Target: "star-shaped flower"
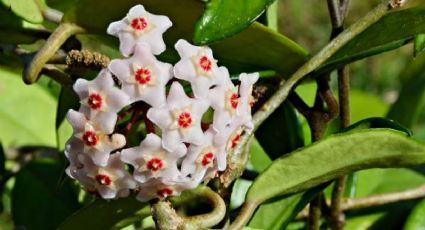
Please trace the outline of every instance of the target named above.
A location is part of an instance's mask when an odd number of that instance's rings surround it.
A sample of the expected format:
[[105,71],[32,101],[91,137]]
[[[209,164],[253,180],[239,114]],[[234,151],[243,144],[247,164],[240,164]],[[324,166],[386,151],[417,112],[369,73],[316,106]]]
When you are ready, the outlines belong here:
[[151,52],[150,48],[146,43],[136,44],[135,53],[131,58],[122,60],[112,60],[109,66],[110,71],[120,79],[122,83],[122,90],[128,94],[131,102],[142,100],[152,106],[161,106],[165,101],[165,86],[172,76],[172,65],[158,61]]
[[120,41],[120,52],[126,57],[133,53],[136,43],[145,42],[151,47],[153,54],[157,55],[163,52],[166,48],[163,38],[163,33],[172,26],[172,23],[167,16],[154,15],[146,11],[142,5],[136,5],[130,9],[126,17],[119,21],[111,23],[107,29],[108,34],[118,37]]
[[169,152],[162,147],[161,138],[154,134],[148,134],[145,139],[141,142],[139,146],[123,150],[121,158],[124,162],[134,166],[134,170],[133,177],[139,182],[143,183],[152,178],[165,178],[174,180],[178,177],[180,173],[177,167],[177,165],[179,158],[185,155],[187,150],[185,145],[182,143],[178,146],[174,152]]
[[121,160],[121,153],[116,153],[112,154],[107,163],[104,167],[97,167],[93,164],[92,160],[88,157],[83,155],[79,155],[79,159],[84,166],[81,170],[81,172],[78,172],[74,175],[78,176],[80,181],[85,181],[87,191],[96,192],[103,198],[106,199],[113,199],[119,197],[125,197],[129,195],[129,190],[136,188],[136,182],[132,178],[130,174],[125,170],[124,164]]
[[181,59],[174,67],[174,74],[176,78],[185,80],[190,82],[191,84],[194,95],[198,98],[204,98],[207,96],[209,88],[215,85],[221,85],[226,77],[226,70],[221,69],[217,66],[216,61],[213,57],[211,48],[205,47],[199,47],[189,44],[186,40],[181,39],[174,45],[181,58]]
[[84,153],[90,156],[96,165],[104,166],[106,165],[110,155],[110,152],[114,150],[122,147],[125,145],[126,141],[124,136],[120,134],[114,134],[110,136],[97,128],[97,123],[93,123],[92,121],[88,120],[84,114],[77,112],[73,110],[69,110],[67,114],[67,118],[73,128],[73,136],[67,143],[66,148],[69,153]]
[[205,142],[201,145],[190,145],[188,149],[188,154],[184,159],[182,163],[181,170],[183,176],[191,175],[191,178],[196,181],[199,182],[203,180],[208,170],[214,169],[218,169],[220,172],[226,168],[226,156],[225,145],[216,145],[213,140],[216,134],[214,130],[210,128],[205,133]]
[[174,181],[165,179],[152,179],[146,182],[147,183],[140,184],[140,190],[136,198],[143,202],[148,201],[155,198],[164,199],[170,196],[175,196],[180,195],[181,192],[185,190],[194,188],[199,184],[195,182],[186,178],[187,179],[182,179],[178,181]]
[[214,110],[213,121],[212,125],[215,131],[219,132],[225,128],[225,126],[229,124],[232,120],[236,118],[237,113],[239,104],[239,96],[238,87],[233,84],[229,77],[229,75],[226,68],[226,78],[224,84],[216,87],[210,90],[209,95],[209,99],[211,106]]
[[204,137],[201,127],[201,121],[203,114],[209,107],[207,101],[200,99],[193,99],[188,97],[185,93],[183,88],[180,83],[174,82],[171,86],[170,91],[165,104],[161,107],[154,107],[148,110],[147,116],[151,121],[160,127],[162,131],[163,147],[169,151],[174,151],[178,146],[182,142],[193,144],[202,144]]
[[81,104],[80,111],[90,118],[92,120],[97,120],[99,127],[103,132],[110,134],[113,130],[117,119],[117,114],[125,105],[129,104],[129,97],[122,91],[116,87],[115,87],[113,79],[110,73],[107,69],[103,69],[95,79],[91,81],[88,81],[84,79],[78,79],[73,87],[75,92],[78,94]]

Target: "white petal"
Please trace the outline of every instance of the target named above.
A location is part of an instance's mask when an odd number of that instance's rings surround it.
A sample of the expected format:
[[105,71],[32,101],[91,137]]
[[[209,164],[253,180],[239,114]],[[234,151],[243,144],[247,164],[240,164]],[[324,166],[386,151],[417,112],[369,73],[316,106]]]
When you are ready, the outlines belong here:
[[156,30],[157,28],[158,32],[163,33],[170,28],[173,24],[171,20],[166,16],[160,15],[156,15],[150,14],[149,18],[153,23],[154,21],[155,27]]
[[166,50],[166,46],[164,41],[163,38],[163,34],[158,31],[151,31],[149,35],[139,37],[137,40],[139,42],[146,42],[150,44],[151,48],[153,54],[158,55],[165,51]]
[[112,199],[116,197],[116,191],[106,186],[100,186],[98,190],[99,193],[103,199]]
[[88,81],[80,78],[81,79],[77,79],[77,80],[73,86],[74,91],[77,93],[80,99],[83,99],[88,97]]
[[190,102],[189,97],[186,95],[182,86],[178,81],[172,83],[169,93],[167,97],[167,104],[172,106],[175,107],[183,107],[187,106]]
[[87,120],[84,114],[78,112],[74,110],[70,109],[67,113],[67,119],[73,128],[75,132],[81,132],[84,130]]
[[172,121],[171,116],[169,112],[166,108],[162,107],[160,108],[156,108],[152,107],[154,108],[150,108],[147,113],[147,117],[153,122],[159,126],[162,128],[160,129],[164,129],[170,125]]
[[100,130],[106,134],[110,134],[113,132],[117,119],[117,114],[113,112],[100,112],[95,116],[96,123]]
[[117,35],[121,30],[122,32],[123,28],[127,25],[121,20],[119,21],[113,22],[110,24],[109,25],[107,29],[107,33],[111,35]]
[[146,12],[146,11],[142,4],[141,6],[140,4],[135,6],[130,9],[128,15],[131,17],[138,17],[143,16]]
[[120,47],[119,47],[121,54],[125,57],[126,57],[130,56],[133,52],[136,41],[131,33],[125,32],[121,32],[119,33]]
[[172,152],[176,149],[177,149],[181,142],[180,141],[180,135],[178,130],[168,130],[170,131],[163,132],[162,135],[162,144],[163,148],[171,152]]
[[176,78],[190,81],[191,80],[196,77],[196,71],[194,66],[191,60],[189,59],[183,59],[181,60],[175,64],[173,71]]
[[199,48],[190,44],[190,43],[183,39],[179,39],[176,43],[175,45],[175,49],[176,49],[181,58],[185,58],[195,56],[198,52]]
[[127,81],[130,77],[130,68],[129,64],[126,60],[122,60],[116,59],[111,61],[108,67],[111,72],[115,75],[122,81]]

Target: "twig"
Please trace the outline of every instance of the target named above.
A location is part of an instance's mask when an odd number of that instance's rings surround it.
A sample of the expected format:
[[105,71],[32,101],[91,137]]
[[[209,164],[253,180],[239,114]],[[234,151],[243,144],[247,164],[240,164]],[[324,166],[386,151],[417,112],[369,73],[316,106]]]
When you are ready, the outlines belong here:
[[57,82],[61,85],[64,86],[68,86],[73,84],[73,81],[70,76],[59,69],[54,65],[50,64],[45,64],[41,72],[41,74],[44,74]]
[[[362,198],[355,198],[347,199],[343,202],[341,206],[341,210],[345,211],[352,210],[361,209],[379,206],[400,202],[412,200],[421,198],[425,197],[425,185],[420,186],[420,187],[399,192],[374,195]],[[306,208],[297,215],[296,219],[304,219],[308,217],[308,209]],[[328,199],[325,203],[329,204],[332,202]]]

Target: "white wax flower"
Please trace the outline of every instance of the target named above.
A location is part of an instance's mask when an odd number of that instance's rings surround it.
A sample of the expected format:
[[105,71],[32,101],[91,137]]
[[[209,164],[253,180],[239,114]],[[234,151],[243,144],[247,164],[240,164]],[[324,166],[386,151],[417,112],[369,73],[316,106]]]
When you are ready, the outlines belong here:
[[211,48],[205,47],[198,47],[190,44],[185,40],[181,39],[174,45],[181,58],[181,60],[175,64],[174,69],[174,74],[176,78],[185,80],[191,83],[192,90],[196,98],[204,98],[208,95],[208,91],[212,86],[224,84],[223,83],[226,77],[224,72],[217,67],[216,61],[213,57]]
[[182,142],[194,144],[202,144],[204,137],[201,127],[201,122],[202,116],[209,106],[206,100],[196,99],[189,98],[185,93],[183,88],[180,83],[174,82],[171,86],[169,94],[167,97],[166,102],[162,107],[154,107],[148,110],[147,116],[151,121],[160,127],[162,131],[163,147],[169,151],[174,151],[178,146]]
[[141,142],[139,146],[123,150],[121,159],[134,167],[133,177],[139,182],[143,183],[152,178],[166,178],[174,181],[180,174],[177,165],[179,158],[185,155],[187,150],[185,145],[182,143],[177,147],[175,151],[171,152],[168,151],[162,147],[162,139],[155,134],[148,134],[145,139]]
[[109,159],[106,165],[102,167],[95,166],[91,160],[91,159],[83,155],[79,155],[80,160],[84,166],[81,170],[84,170],[84,174],[78,174],[79,176],[84,177],[86,183],[91,182],[89,185],[86,185],[87,190],[91,192],[97,192],[102,198],[107,199],[114,199],[118,197],[125,197],[129,195],[131,189],[136,189],[136,182],[132,178],[130,174],[126,171],[123,163],[120,158],[121,158],[120,153],[113,153]]
[[136,5],[130,9],[126,17],[119,21],[112,22],[107,29],[108,34],[118,37],[120,41],[120,51],[123,56],[127,57],[133,53],[136,44],[144,42],[148,44],[151,47],[153,54],[157,55],[165,51],[166,47],[163,38],[163,33],[172,26],[172,23],[167,16],[155,15],[147,12],[142,5]]
[[220,172],[226,168],[226,158],[225,145],[215,145],[213,139],[216,134],[214,130],[210,128],[205,133],[205,142],[201,145],[190,145],[188,149],[188,154],[184,159],[182,163],[181,170],[183,176],[187,176],[190,175],[192,179],[199,182],[203,180],[206,174],[208,169],[218,169]]
[[124,146],[126,142],[124,136],[120,134],[114,134],[110,136],[98,129],[97,128],[96,124],[87,119],[84,114],[77,112],[73,110],[69,110],[67,114],[67,118],[69,122],[73,128],[73,137],[67,142],[66,147],[69,154],[75,153],[84,153],[88,155],[93,161],[96,165],[105,166],[107,163],[110,153],[114,150],[120,148]]
[[109,65],[109,70],[121,80],[122,84],[122,89],[130,98],[131,102],[139,101],[141,100],[152,106],[160,106],[165,103],[165,86],[172,76],[172,65],[158,61],[152,53],[149,46],[146,43],[136,44],[134,55],[130,58],[121,60],[117,59],[112,61]]
[[73,87],[74,91],[78,94],[81,104],[80,111],[90,118],[89,119],[97,121],[100,129],[104,132],[109,134],[113,131],[117,118],[117,114],[125,105],[129,104],[129,97],[122,91],[116,87],[115,87],[113,79],[110,73],[107,69],[103,69],[94,80],[90,81],[83,79],[78,79]]
[[179,181],[175,181],[164,179],[151,179],[145,183],[138,185],[140,186],[140,190],[137,196],[137,199],[143,202],[145,202],[154,198],[164,199],[170,196],[178,196],[183,191],[189,189],[195,188],[198,184],[186,178]]

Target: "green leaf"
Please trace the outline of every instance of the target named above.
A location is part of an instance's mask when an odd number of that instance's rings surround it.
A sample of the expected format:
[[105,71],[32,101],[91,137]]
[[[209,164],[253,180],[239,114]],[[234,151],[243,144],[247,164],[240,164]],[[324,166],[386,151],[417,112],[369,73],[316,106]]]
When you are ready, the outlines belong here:
[[[220,64],[229,67],[232,73],[262,70],[275,70],[285,77],[294,71],[307,60],[308,53],[302,47],[285,37],[258,23],[255,23],[242,32],[230,38],[212,45],[215,57],[220,60]],[[192,39],[193,29],[196,21],[202,12],[203,6],[202,2],[195,0],[181,0],[176,4],[176,0],[165,0],[161,1],[153,0],[126,0],[122,1],[106,0],[99,4],[97,0],[79,0],[76,4],[65,13],[63,21],[66,22],[74,23],[86,29],[88,33],[97,33],[104,34],[109,23],[123,18],[131,7],[137,4],[143,4],[148,11],[153,13],[169,16],[174,25],[171,29],[164,34],[164,37],[169,49],[163,55],[167,56],[167,61],[176,61],[177,54],[173,48],[174,44],[178,39],[183,38],[188,40]],[[282,64],[282,60],[285,60],[285,65]]]
[[30,87],[24,84],[21,79],[21,73],[16,72],[5,68],[0,68],[0,77],[0,107],[4,109],[0,109],[0,138],[3,144],[6,148],[11,145],[40,145],[55,146],[55,127],[54,122],[55,118],[56,104],[55,100],[48,92],[38,85],[34,85]]
[[65,218],[77,210],[79,206],[77,194],[69,180],[58,185],[59,178],[64,169],[64,165],[50,159],[41,159],[32,162],[18,173],[12,194],[12,213],[15,225],[30,230],[39,230],[56,229]]
[[406,230],[424,230],[425,228],[425,217],[424,219],[425,213],[425,199],[418,203],[409,216],[407,220],[403,229]]
[[346,132],[354,130],[363,129],[385,128],[389,128],[403,132],[408,136],[412,136],[412,132],[411,131],[400,124],[398,122],[380,117],[372,117],[370,118],[364,119],[353,124],[346,128],[339,131],[340,132]]
[[281,106],[272,113],[258,129],[255,134],[256,137],[260,144],[268,155],[273,160],[304,145],[303,134],[301,126],[294,109],[289,102],[284,102]]
[[143,203],[137,200],[132,196],[126,198],[122,198],[115,200],[108,200],[98,199],[76,212],[59,226],[58,230],[73,230],[77,229],[82,230],[94,230],[117,229],[124,227],[136,221],[140,221],[144,218],[150,215],[149,205],[147,203]]
[[242,31],[256,20],[274,0],[250,0],[249,2],[244,0],[234,0],[230,1],[222,0],[212,0],[206,3],[206,9],[201,17],[195,26],[194,37],[193,39],[196,44],[208,44],[231,36]]
[[272,165],[266,169],[263,173],[258,176],[249,190],[246,198],[247,202],[260,203],[277,196],[289,195],[298,192],[303,191],[340,176],[356,170],[378,167],[396,167],[420,164],[425,162],[425,145],[414,140],[410,139],[398,131],[383,129],[375,129],[373,130],[363,130],[330,136],[323,140],[284,156],[274,161]]
[[42,13],[39,7],[36,2],[36,0],[1,0],[2,4],[3,4],[12,11],[18,16],[25,20],[29,22],[36,23],[38,24],[43,22],[43,18]]
[[425,103],[425,53],[421,53],[411,64],[406,67],[405,71],[401,74],[403,82],[402,83],[402,87],[398,98],[396,102],[391,106],[390,110],[387,115],[388,118],[395,120],[408,128],[412,128],[418,118],[419,114],[423,110]]
[[425,50],[425,34],[420,34],[415,37],[414,46],[414,55],[415,57],[420,53]]
[[390,50],[397,48],[406,44],[416,35],[425,33],[425,7],[421,6],[422,7],[416,7],[390,13],[381,18],[380,20],[358,35],[344,46],[327,60],[316,72],[316,74],[322,73],[331,70],[335,69],[347,63]]

